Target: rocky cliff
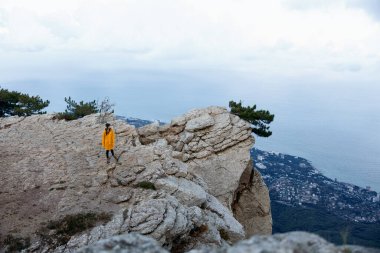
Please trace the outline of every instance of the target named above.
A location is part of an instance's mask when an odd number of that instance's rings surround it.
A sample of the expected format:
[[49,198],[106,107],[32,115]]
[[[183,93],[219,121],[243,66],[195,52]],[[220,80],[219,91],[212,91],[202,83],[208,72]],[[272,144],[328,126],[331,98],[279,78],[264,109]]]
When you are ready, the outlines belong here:
[[[108,119],[117,135],[115,151],[120,161],[107,164],[100,144],[101,136],[104,126],[98,123],[97,115],[92,115],[70,122],[55,120],[52,114],[26,117],[12,117],[0,119],[0,228],[2,239],[9,235],[30,236],[33,242],[28,251],[70,252],[114,235],[136,232],[152,237],[167,249],[179,252],[207,245],[224,245],[228,242],[235,242],[253,234],[271,234],[271,218],[268,191],[258,172],[252,170],[249,151],[254,142],[249,124],[219,107],[211,107],[201,110],[195,110],[175,119],[169,124],[162,126],[154,124],[137,129],[120,120]],[[59,220],[73,214],[79,214],[89,212],[109,214],[111,218],[108,222],[98,223],[85,231],[81,231],[62,240],[48,237],[56,232],[49,221]]]

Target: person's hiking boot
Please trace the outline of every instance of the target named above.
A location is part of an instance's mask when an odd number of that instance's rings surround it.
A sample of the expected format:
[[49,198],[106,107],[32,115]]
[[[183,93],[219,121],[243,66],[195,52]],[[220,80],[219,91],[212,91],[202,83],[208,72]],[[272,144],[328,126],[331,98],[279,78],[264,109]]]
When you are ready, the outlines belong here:
[[110,158],[107,158],[107,164],[111,163],[110,162]]

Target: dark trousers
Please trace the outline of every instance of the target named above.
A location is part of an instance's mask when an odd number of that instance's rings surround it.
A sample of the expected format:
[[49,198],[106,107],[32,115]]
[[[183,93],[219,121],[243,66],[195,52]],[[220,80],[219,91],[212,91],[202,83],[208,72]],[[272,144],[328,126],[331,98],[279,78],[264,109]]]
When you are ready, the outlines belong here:
[[115,157],[113,149],[109,150],[106,150],[106,157],[109,158],[109,151],[111,151],[112,156]]

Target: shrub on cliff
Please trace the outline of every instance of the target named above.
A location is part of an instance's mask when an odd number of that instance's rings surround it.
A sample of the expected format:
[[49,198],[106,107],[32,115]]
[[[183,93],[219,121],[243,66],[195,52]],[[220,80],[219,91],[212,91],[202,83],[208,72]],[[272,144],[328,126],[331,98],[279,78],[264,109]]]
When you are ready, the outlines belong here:
[[111,103],[109,97],[105,97],[97,106],[99,112],[99,116],[98,119],[99,123],[103,123],[102,124],[107,122],[107,118],[113,113],[114,113],[114,109],[115,104]]
[[29,96],[28,94],[22,93],[15,91],[10,91],[6,89],[0,88],[0,117],[11,116],[29,116],[35,114],[45,114],[46,112],[42,110],[49,105],[50,101],[48,100],[43,100],[38,96]]
[[143,189],[147,189],[156,190],[155,185],[152,183],[148,181],[141,181],[143,182],[139,182],[136,187],[143,188]]
[[53,221],[48,222],[47,226],[41,228],[37,233],[40,237],[43,243],[46,244],[57,247],[57,246],[65,244],[70,240],[71,236],[75,235],[88,229],[90,229],[100,224],[105,224],[111,220],[111,214],[105,213],[97,213],[89,212],[87,213],[80,213],[76,214],[68,215],[59,220]]
[[96,101],[87,102],[81,101],[78,103],[70,98],[69,96],[68,98],[64,97],[66,98],[64,99],[67,104],[67,108],[66,108],[65,112],[60,113],[56,114],[56,118],[58,119],[73,120],[84,117],[84,116],[99,112],[99,110]]
[[24,249],[29,247],[30,245],[30,239],[29,237],[25,237],[25,238],[17,236],[12,236],[14,235],[11,234],[7,235],[3,242],[4,245],[6,250],[4,251],[7,252],[19,252]]
[[269,129],[269,124],[273,121],[274,117],[274,114],[270,114],[270,112],[266,110],[256,110],[256,105],[244,107],[241,101],[238,103],[230,100],[229,104],[230,110],[231,108],[231,113],[238,116],[242,119],[247,121],[252,124],[252,132],[261,137],[269,137],[272,133]]

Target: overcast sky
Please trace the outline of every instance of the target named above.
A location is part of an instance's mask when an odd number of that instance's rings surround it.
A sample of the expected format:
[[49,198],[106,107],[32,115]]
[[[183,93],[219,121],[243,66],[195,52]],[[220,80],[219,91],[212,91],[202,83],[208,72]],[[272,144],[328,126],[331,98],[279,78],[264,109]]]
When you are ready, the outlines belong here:
[[[7,88],[21,89],[28,92],[38,92],[50,98],[71,94],[64,92],[69,90],[76,99],[87,99],[88,95],[94,95],[108,85],[112,90],[104,93],[120,103],[120,94],[114,94],[120,86],[135,97],[138,93],[144,95],[137,87],[149,90],[154,89],[154,95],[170,93],[187,94],[210,93],[210,103],[218,103],[231,95],[231,89],[244,91],[250,81],[263,85],[282,85],[290,80],[307,83],[320,81],[321,85],[359,81],[376,85],[380,79],[380,1],[376,0],[176,0],[69,0],[62,1],[48,0],[0,0],[0,85]],[[64,106],[62,97],[60,103],[52,101],[52,109],[59,110]],[[48,86],[55,92],[56,96],[50,96],[46,90]],[[204,101],[193,106],[206,105],[208,97],[204,97]],[[244,92],[237,92],[235,96],[244,96]],[[215,91],[220,99],[215,99]]]

